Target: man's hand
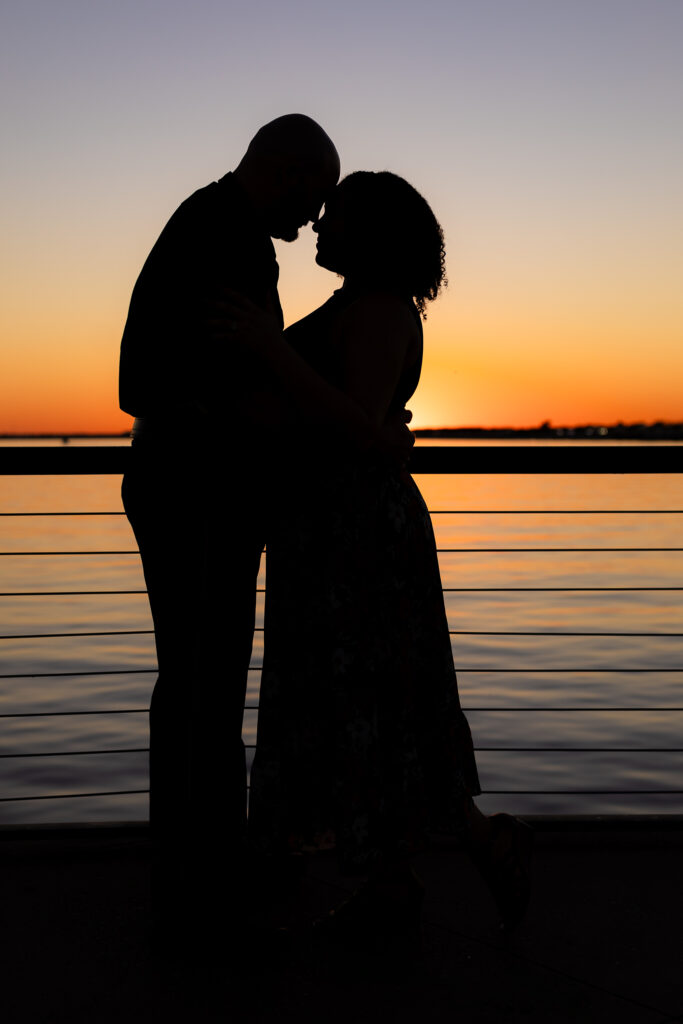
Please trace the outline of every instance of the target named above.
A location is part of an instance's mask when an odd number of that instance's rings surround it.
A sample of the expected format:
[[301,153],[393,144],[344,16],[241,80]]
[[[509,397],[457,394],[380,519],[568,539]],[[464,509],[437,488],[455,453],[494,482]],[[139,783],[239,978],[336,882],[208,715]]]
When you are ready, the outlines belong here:
[[282,339],[282,330],[276,316],[258,306],[245,296],[231,290],[226,290],[221,299],[212,305],[208,321],[209,327],[213,340],[219,342],[235,342],[246,346],[257,354],[262,354],[265,348]]
[[412,412],[407,409],[403,409],[393,414],[378,428],[376,441],[373,447],[390,461],[402,469],[406,466],[416,439],[408,426],[412,418]]

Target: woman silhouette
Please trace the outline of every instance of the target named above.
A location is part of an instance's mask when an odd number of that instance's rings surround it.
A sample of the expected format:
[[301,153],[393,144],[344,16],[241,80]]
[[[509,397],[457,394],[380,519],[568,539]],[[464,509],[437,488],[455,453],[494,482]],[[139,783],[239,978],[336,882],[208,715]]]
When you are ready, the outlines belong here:
[[432,832],[459,834],[491,887],[504,927],[514,926],[527,908],[530,832],[527,826],[507,815],[483,816],[472,800],[480,791],[469,727],[460,706],[433,531],[425,503],[409,473],[383,451],[376,437],[386,421],[398,417],[419,383],[426,304],[436,298],[445,281],[445,253],[442,230],[424,198],[402,178],[388,172],[357,172],[344,178],[327,202],[324,215],[315,225],[318,264],[342,276],[344,285],[321,307],[284,332],[247,301],[232,295],[223,324],[237,344],[248,345],[298,410],[273,485],[267,539],[267,584],[264,657],[256,753],[251,775],[250,835],[256,851],[271,856],[335,845],[344,868],[366,876],[366,883],[319,927],[339,939],[413,947],[417,937],[423,888],[410,867],[410,857]]

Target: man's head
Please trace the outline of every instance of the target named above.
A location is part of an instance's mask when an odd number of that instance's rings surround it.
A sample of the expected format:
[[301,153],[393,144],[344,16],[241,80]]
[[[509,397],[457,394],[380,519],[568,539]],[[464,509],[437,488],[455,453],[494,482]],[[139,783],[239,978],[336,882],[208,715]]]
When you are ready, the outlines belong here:
[[339,156],[330,138],[314,120],[302,114],[289,114],[269,122],[256,133],[234,173],[259,212],[270,235],[287,241],[296,240],[300,227],[317,219],[325,198],[338,182],[340,171]]

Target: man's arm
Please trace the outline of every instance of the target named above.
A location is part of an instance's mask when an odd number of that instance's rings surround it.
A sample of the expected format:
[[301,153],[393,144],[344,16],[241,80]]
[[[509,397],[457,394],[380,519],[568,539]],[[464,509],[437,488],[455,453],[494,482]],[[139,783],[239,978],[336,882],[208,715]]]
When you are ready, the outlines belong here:
[[[395,310],[388,325],[382,318],[383,306],[367,321],[360,308],[342,324],[342,344],[352,337],[345,359],[343,388],[335,387],[318,374],[285,340],[276,323],[242,296],[230,292],[211,322],[218,345],[247,346],[280,382],[292,401],[298,406],[305,420],[325,427],[332,433],[362,449],[374,448],[400,463],[404,462],[414,442],[403,415],[385,425],[384,419],[402,369],[404,355],[412,339],[403,320],[398,331]],[[383,331],[378,351],[372,351],[374,328]]]

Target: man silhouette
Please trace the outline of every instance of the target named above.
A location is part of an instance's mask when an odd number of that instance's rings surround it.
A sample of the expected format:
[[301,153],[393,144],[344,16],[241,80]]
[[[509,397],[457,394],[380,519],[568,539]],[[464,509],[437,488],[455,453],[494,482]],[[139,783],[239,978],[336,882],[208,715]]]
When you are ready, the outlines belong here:
[[278,269],[271,237],[294,241],[301,226],[317,219],[326,196],[339,179],[339,158],[333,143],[315,120],[292,113],[268,123],[256,133],[237,169],[191,195],[173,214],[147,258],[134,289],[121,345],[120,406],[135,418],[131,467],[123,482],[123,502],[139,546],[154,624],[159,671],[150,706],[150,817],[156,852],[154,891],[157,912],[169,911],[177,897],[202,904],[224,896],[240,917],[246,830],[246,778],[242,723],[254,626],[256,581],[264,541],[262,481],[267,474],[268,451],[259,424],[269,382],[246,351],[211,340],[210,311],[227,288],[242,293],[283,322],[277,290]]

